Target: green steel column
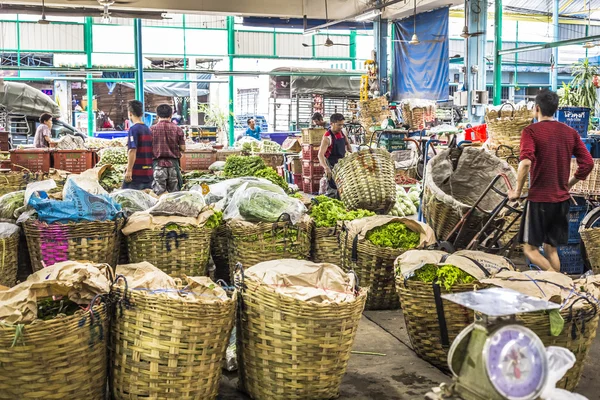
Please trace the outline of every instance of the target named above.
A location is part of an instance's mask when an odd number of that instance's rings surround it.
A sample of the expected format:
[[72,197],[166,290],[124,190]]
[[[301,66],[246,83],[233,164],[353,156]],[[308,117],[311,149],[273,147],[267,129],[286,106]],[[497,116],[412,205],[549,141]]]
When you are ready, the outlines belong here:
[[[19,16],[17,13],[16,20],[16,25],[17,45],[17,65],[20,66],[21,64],[20,56],[21,52],[20,39],[20,25]],[[20,75],[20,70],[19,72],[19,77]]]
[[[93,44],[93,39],[92,35],[93,31],[93,21],[92,17],[85,17],[84,34],[84,48],[86,55],[86,67],[90,70],[93,66],[92,62]],[[95,118],[93,108],[93,83],[92,76],[89,72],[86,76],[87,92],[87,108],[88,130],[88,136],[93,136],[94,132],[94,122]]]
[[350,33],[350,37],[349,56],[352,60],[352,70],[356,70],[356,41],[357,35],[355,30],[351,30]]
[[494,68],[493,90],[494,96],[494,105],[501,105],[502,73],[502,63],[501,56],[498,52],[502,49],[502,23],[503,19],[502,12],[502,0],[496,0],[495,5],[495,23]]
[[144,84],[143,59],[142,36],[142,23],[141,19],[137,18],[134,21],[134,39],[135,61],[136,72],[135,76],[136,80],[136,99],[144,103]]
[[[515,64],[514,62],[515,67],[514,84],[516,88],[518,85],[518,53],[515,53]],[[516,32],[515,43],[515,47],[519,48],[519,21],[516,21]]]
[[[229,76],[228,90],[229,110],[229,136],[228,145],[232,148],[234,141],[235,137],[234,112],[234,76]],[[234,17],[228,15],[227,20],[228,44],[229,71],[233,71],[234,62],[235,46],[235,38],[234,21]]]

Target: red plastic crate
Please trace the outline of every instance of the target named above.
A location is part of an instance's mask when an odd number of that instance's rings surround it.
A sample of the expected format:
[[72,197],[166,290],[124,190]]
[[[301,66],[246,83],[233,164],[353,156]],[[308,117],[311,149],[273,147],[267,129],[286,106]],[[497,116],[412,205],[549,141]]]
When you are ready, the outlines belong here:
[[12,170],[19,172],[25,170],[31,172],[49,172],[50,166],[50,151],[45,149],[18,149],[10,151],[11,155]]
[[303,179],[301,174],[293,174],[293,183],[299,187],[299,188],[303,188]]
[[56,150],[51,153],[53,161],[53,167],[56,169],[62,170],[77,174],[84,172],[91,167],[88,166],[92,158],[88,154],[89,150]]
[[204,170],[208,170],[210,166],[216,161],[217,155],[216,151],[210,150],[186,150],[182,155],[180,161],[182,170],[185,171]]
[[9,133],[7,132],[0,132],[0,151],[8,151],[9,149]]
[[305,160],[303,160],[302,169],[302,176],[307,177],[319,178],[319,179],[325,175],[325,171],[323,167],[317,162]]
[[302,158],[303,160],[316,161],[318,162],[318,157],[319,147],[321,146],[317,145],[303,144],[302,149]]
[[317,194],[319,193],[320,183],[320,179],[322,178],[317,178],[303,177],[303,192],[307,194]]

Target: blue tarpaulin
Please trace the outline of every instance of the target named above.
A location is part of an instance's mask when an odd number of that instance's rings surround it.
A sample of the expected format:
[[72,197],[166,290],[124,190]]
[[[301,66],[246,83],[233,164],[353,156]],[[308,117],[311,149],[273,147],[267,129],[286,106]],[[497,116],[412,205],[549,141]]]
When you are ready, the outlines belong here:
[[394,59],[392,96],[395,101],[407,99],[447,100],[449,95],[449,49],[448,32],[449,8],[447,7],[416,15],[416,33],[420,41],[419,45],[409,43],[414,32],[414,17],[395,22],[395,32],[392,45]]

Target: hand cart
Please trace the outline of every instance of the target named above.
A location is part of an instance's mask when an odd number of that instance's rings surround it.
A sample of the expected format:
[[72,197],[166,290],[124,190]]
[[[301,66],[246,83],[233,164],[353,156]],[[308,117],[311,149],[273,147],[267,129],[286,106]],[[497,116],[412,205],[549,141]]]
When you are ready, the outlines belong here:
[[[506,187],[510,190],[512,186],[508,177],[504,174],[498,174],[490,183],[478,199],[464,215],[445,240],[439,244],[441,248],[449,252],[454,252],[456,248],[455,244],[464,241],[465,227],[469,226],[469,219],[475,212],[488,216],[486,221],[476,235],[472,238],[467,246],[468,250],[476,250],[504,256],[508,258],[514,250],[518,241],[518,233],[503,243],[502,238],[506,236],[514,225],[520,221],[523,214],[524,203],[516,205],[508,199],[508,194],[497,187],[498,182],[503,182]],[[503,197],[503,200],[491,211],[487,211],[481,208],[479,203],[492,191]]]

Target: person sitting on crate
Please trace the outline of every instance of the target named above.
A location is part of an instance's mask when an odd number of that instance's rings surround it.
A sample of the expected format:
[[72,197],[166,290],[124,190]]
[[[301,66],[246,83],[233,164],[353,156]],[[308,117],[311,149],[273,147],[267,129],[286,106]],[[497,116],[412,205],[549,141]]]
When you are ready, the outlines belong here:
[[173,110],[168,104],[161,104],[157,108],[158,123],[154,125],[150,128],[153,140],[153,157],[154,180],[152,188],[155,194],[159,195],[165,192],[175,192],[181,190],[183,182],[180,166],[180,160],[182,153],[186,150],[184,133],[181,128],[171,122]]
[[43,113],[39,118],[40,124],[37,128],[34,138],[34,144],[36,148],[48,148],[51,142],[52,115],[47,113]]
[[[555,121],[553,117],[558,108],[559,99],[556,93],[544,88],[537,96],[535,102],[535,117],[538,121],[523,130],[520,143],[520,160],[517,177],[517,188],[508,192],[509,200],[516,200],[520,198],[527,176],[531,176],[528,199],[521,222],[520,242],[524,244],[524,252],[530,262],[544,270],[560,272],[560,262],[556,247],[568,244],[569,222],[569,210],[571,202],[570,189],[578,182],[587,178],[594,166],[593,159],[576,130],[562,123]],[[572,155],[576,157],[578,168],[574,176],[569,179]],[[544,255],[538,249],[543,245]]]
[[343,115],[338,113],[333,113],[330,118],[331,126],[325,133],[321,142],[318,157],[321,166],[324,168],[329,187],[327,193],[328,197],[337,197],[337,187],[333,179],[332,171],[339,160],[345,157],[346,152],[351,153],[352,151],[348,138],[343,132],[344,123],[345,119]]
[[153,156],[153,144],[151,130],[143,123],[144,108],[142,102],[135,100],[128,102],[128,118],[133,123],[128,132],[127,145],[128,151],[127,155],[128,161],[123,184],[123,189],[134,189],[138,190],[151,189],[153,180],[153,168],[152,164]]
[[258,140],[261,140],[261,130],[260,126],[256,126],[256,122],[253,118],[249,118],[247,121],[248,127],[246,131],[245,136],[248,136]]

